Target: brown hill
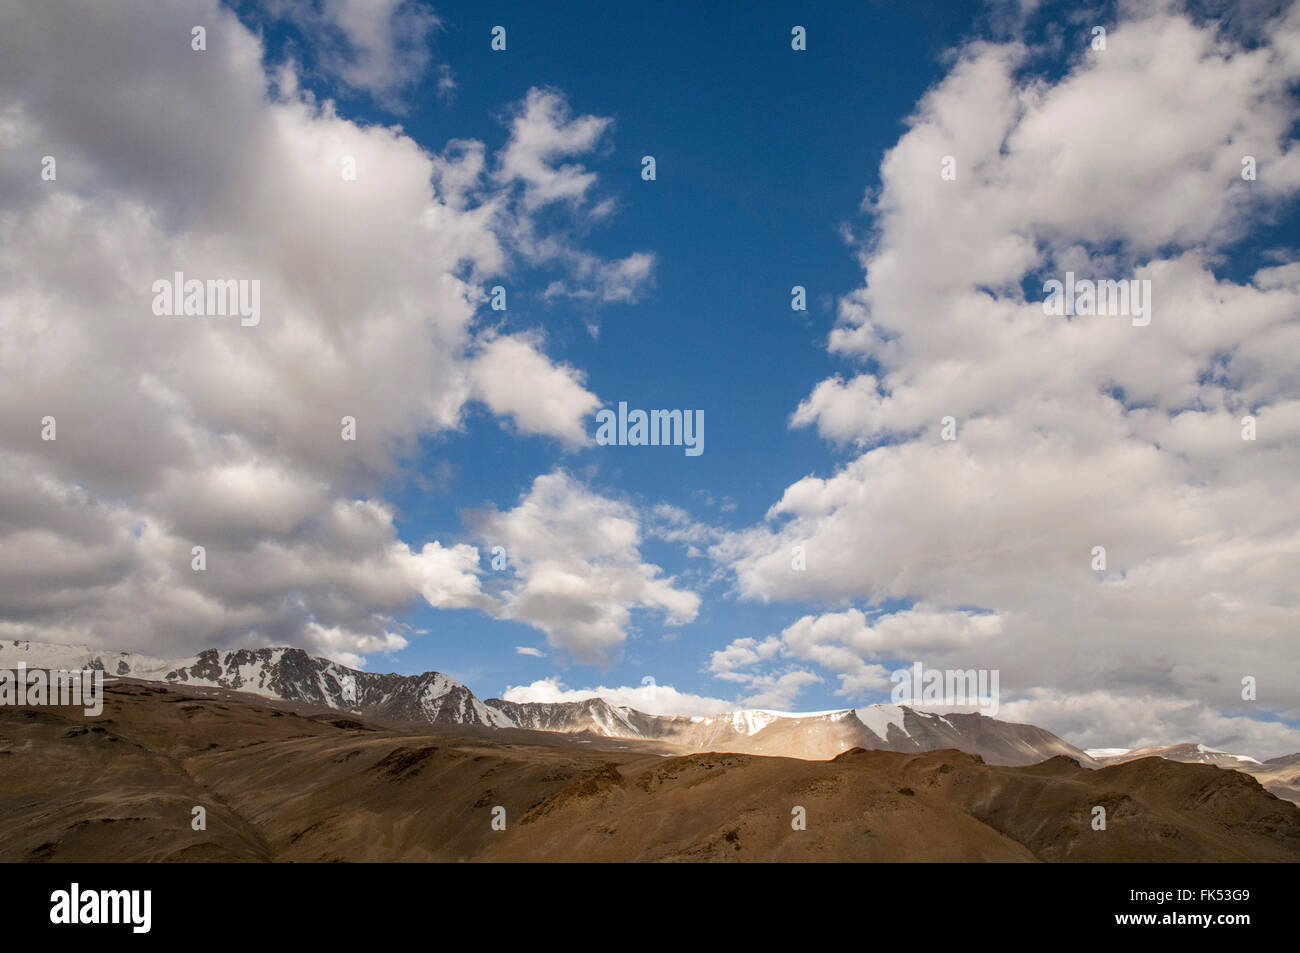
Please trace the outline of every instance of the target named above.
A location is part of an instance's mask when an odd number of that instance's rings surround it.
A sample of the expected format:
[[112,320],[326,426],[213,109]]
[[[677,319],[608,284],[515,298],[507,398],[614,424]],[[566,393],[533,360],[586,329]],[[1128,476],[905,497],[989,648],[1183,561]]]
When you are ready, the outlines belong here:
[[[652,744],[576,735],[456,726],[388,727],[358,716],[212,689],[182,689],[121,682],[109,685],[103,717],[87,720],[75,709],[0,708],[0,859],[9,861],[202,860],[941,860],[1300,860],[1300,809],[1271,795],[1247,774],[1153,758],[1092,771],[1063,756],[1031,767],[998,767],[957,751],[910,753],[854,749],[828,762],[714,752],[668,757]],[[1094,832],[1090,825],[1094,805],[1107,807],[1107,830]],[[207,808],[207,830],[191,830],[192,807]],[[492,830],[493,807],[504,807],[508,829]],[[792,830],[793,809],[806,813],[807,830]]]
[[1214,765],[1220,768],[1248,773],[1257,779],[1267,790],[1281,798],[1300,804],[1300,754],[1293,754],[1270,759],[1262,763],[1250,757],[1224,752],[1194,742],[1165,747],[1147,747],[1099,757],[1095,761],[1103,765],[1116,765],[1140,759],[1153,757],[1186,763],[1198,763]]
[[1237,769],[1251,773],[1267,790],[1281,798],[1300,805],[1300,755],[1293,754],[1269,760],[1260,765],[1248,765]]

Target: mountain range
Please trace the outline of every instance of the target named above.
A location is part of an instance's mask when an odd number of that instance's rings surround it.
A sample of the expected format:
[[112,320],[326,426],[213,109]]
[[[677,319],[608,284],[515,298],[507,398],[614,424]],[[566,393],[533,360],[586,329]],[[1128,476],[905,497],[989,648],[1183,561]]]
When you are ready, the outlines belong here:
[[580,740],[613,739],[656,743],[680,753],[718,751],[827,761],[855,748],[910,753],[952,749],[978,756],[991,765],[1032,765],[1063,755],[1090,769],[1152,757],[1181,762],[1209,764],[1250,772],[1277,795],[1300,803],[1300,753],[1266,762],[1197,744],[1129,749],[1079,749],[1046,730],[971,713],[939,715],[900,705],[879,705],[812,713],[790,713],[759,709],[744,709],[712,716],[655,715],[609,703],[600,697],[561,703],[519,703],[496,698],[481,700],[465,685],[438,671],[414,675],[380,674],[357,670],[292,647],[204,651],[189,658],[165,659],[127,652],[109,652],[82,645],[16,641],[0,643],[0,668],[15,668],[21,661],[29,668],[102,669],[107,675],[173,685],[224,689],[366,715],[390,724],[430,724],[562,733]]
[[1158,757],[1184,763],[1200,763],[1232,768],[1262,765],[1260,761],[1250,756],[1230,753],[1201,744],[1186,743],[1167,747],[1149,746],[1132,749],[1087,749],[1087,753],[1100,764],[1106,765],[1122,763],[1146,757]]
[[440,672],[415,675],[378,674],[350,668],[293,647],[205,651],[191,658],[165,659],[124,652],[106,652],[85,646],[17,641],[0,644],[0,668],[15,668],[20,661],[29,668],[100,669],[108,675],[185,686],[226,689],[368,715],[393,724],[427,723],[535,730],[597,737],[662,742],[682,752],[719,751],[827,760],[853,748],[909,753],[947,749],[978,755],[990,764],[1028,765],[1062,754],[1091,767],[1097,764],[1086,753],[1043,729],[972,714],[937,715],[894,704],[804,714],[748,709],[710,716],[664,716],[611,705],[600,697],[564,703],[517,703],[499,699],[480,700],[468,687]]

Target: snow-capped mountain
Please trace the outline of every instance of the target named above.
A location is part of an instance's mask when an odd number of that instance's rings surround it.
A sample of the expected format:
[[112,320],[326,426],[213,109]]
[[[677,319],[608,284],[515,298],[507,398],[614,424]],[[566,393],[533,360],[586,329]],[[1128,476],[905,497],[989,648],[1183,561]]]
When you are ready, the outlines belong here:
[[295,648],[240,649],[223,652],[211,648],[192,658],[170,660],[123,652],[107,652],[85,647],[25,642],[0,643],[0,668],[14,668],[22,661],[30,668],[101,669],[107,674],[180,685],[229,689],[269,697],[367,713],[393,721],[444,723],[509,727],[512,723],[501,713],[484,705],[466,686],[441,673],[429,672],[416,676],[377,674],[353,669]]
[[646,719],[654,718],[628,708],[614,707],[601,698],[592,698],[574,702],[554,703],[517,703],[494,698],[484,704],[504,716],[512,726],[527,729],[573,733],[588,732],[607,737],[630,738],[645,738],[654,736]]
[[903,752],[918,752],[950,748],[982,756],[988,763],[1014,765],[1036,763],[1061,754],[1091,766],[1093,762],[1084,752],[1041,728],[1002,721],[973,713],[939,715],[899,705],[873,705],[852,709],[804,714],[754,710],[740,711],[718,716],[690,719],[690,727],[677,731],[680,742],[698,750],[710,749],[817,759],[830,759],[852,748],[879,749]]
[[505,714],[516,727],[666,742],[691,751],[721,751],[822,760],[832,758],[854,747],[905,752],[952,748],[980,755],[994,764],[1032,764],[1062,753],[1092,767],[1092,758],[1045,730],[970,714],[937,715],[894,704],[808,713],[794,713],[748,708],[718,715],[690,717],[651,715],[594,698],[577,702],[557,703],[515,703],[491,698],[484,704]]
[[1145,758],[1155,757],[1179,762],[1210,764],[1221,768],[1245,772],[1255,777],[1266,789],[1279,797],[1300,804],[1300,753],[1273,758],[1262,762],[1251,756],[1227,752],[1197,743],[1186,743],[1166,747],[1150,746],[1132,749],[1114,748],[1088,749],[1087,753],[1104,767]]
[[22,641],[0,643],[0,668],[15,668],[20,661],[29,668],[102,669],[106,674],[171,684],[226,689],[366,714],[392,722],[420,722],[536,730],[662,742],[689,751],[722,751],[827,760],[855,747],[906,752],[951,748],[979,755],[991,764],[1022,765],[1064,754],[1092,767],[1096,764],[1088,755],[1044,729],[971,714],[940,715],[893,704],[811,713],[793,713],[751,709],[704,717],[662,716],[611,705],[600,697],[565,703],[517,703],[499,699],[479,700],[469,688],[438,671],[409,676],[363,672],[291,647],[206,651],[192,658],[164,659],[124,652],[106,652],[88,647]]
[[1262,763],[1250,756],[1231,753],[1196,743],[1185,743],[1166,747],[1150,746],[1133,749],[1113,748],[1088,749],[1087,754],[1103,765],[1116,764],[1148,757],[1157,757],[1185,763],[1201,763],[1229,767],[1248,768]]

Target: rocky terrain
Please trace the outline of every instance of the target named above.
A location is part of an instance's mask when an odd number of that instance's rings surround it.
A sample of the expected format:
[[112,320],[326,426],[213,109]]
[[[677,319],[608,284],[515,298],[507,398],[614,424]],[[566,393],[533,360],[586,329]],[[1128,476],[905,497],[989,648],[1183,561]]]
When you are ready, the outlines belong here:
[[[674,754],[660,742],[438,722],[403,727],[333,709],[221,689],[117,680],[107,686],[104,714],[90,719],[74,708],[0,707],[0,859],[7,861],[363,861],[368,860],[837,861],[1300,861],[1300,808],[1272,795],[1247,773],[1151,757],[1092,770],[1063,755],[1029,767],[996,766],[959,751],[904,752],[852,749],[826,761],[714,752]],[[1106,807],[1106,830],[1092,829],[1093,807]],[[193,829],[194,807],[206,811],[206,830]],[[505,830],[492,829],[495,807],[504,810]],[[791,827],[801,808],[807,829]]]
[[1113,749],[1089,750],[1088,754],[1100,765],[1120,764],[1144,758],[1156,757],[1186,763],[1209,764],[1228,769],[1246,772],[1257,778],[1270,792],[1300,805],[1300,753],[1273,758],[1262,762],[1250,756],[1222,751],[1197,743],[1186,743],[1167,747],[1145,747],[1134,749]]
[[802,714],[749,709],[705,717],[660,716],[612,705],[599,697],[564,703],[517,703],[495,698],[481,701],[468,687],[438,671],[414,675],[378,674],[355,669],[290,648],[208,650],[189,658],[167,659],[67,645],[8,640],[0,643],[0,668],[15,669],[20,662],[30,668],[101,669],[113,679],[142,680],[189,691],[214,690],[336,711],[347,721],[363,716],[374,728],[459,728],[503,741],[516,736],[538,743],[614,751],[680,754],[714,752],[826,761],[856,749],[909,753],[949,750],[977,756],[988,766],[1030,766],[1063,756],[1086,768],[1113,767],[1145,759],[1212,766],[1250,774],[1275,796],[1300,804],[1300,754],[1265,761],[1192,743],[1159,748],[1081,750],[1041,728],[970,714],[935,714],[893,704]]

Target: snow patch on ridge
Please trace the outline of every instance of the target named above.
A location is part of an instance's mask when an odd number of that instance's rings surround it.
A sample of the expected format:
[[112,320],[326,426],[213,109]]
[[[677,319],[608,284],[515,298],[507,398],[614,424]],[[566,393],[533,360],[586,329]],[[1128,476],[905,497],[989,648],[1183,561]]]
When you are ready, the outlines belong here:
[[851,709],[840,709],[810,712],[790,712],[766,709],[740,709],[718,715],[700,716],[689,716],[692,723],[712,726],[721,723],[729,723],[734,730],[750,737],[777,720],[791,720],[821,718],[829,718],[833,721],[838,721],[854,713]]
[[856,716],[867,728],[884,741],[888,741],[888,728],[892,725],[896,726],[903,734],[910,738],[911,736],[904,726],[904,714],[906,710],[903,706],[893,705],[873,705],[855,710]]

